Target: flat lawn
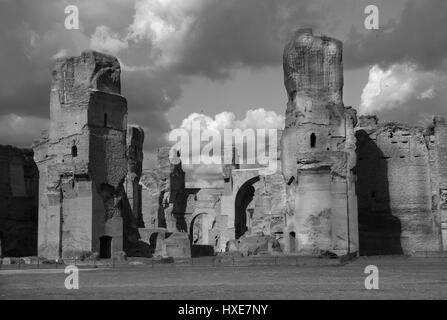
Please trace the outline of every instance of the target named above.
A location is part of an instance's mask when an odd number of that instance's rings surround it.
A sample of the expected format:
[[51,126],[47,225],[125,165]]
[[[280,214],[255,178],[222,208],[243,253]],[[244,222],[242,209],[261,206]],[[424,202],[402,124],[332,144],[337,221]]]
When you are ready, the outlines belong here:
[[[62,269],[34,270],[0,271],[0,299],[205,299],[362,299],[447,299],[447,258],[368,257],[358,259],[342,266],[262,266],[228,267],[161,265],[156,267],[146,266],[128,266],[111,269],[81,269],[79,274],[80,286],[79,290],[67,290],[64,285],[65,275]],[[379,269],[379,290],[366,290],[364,285],[365,277],[364,270],[367,265],[376,265]]]

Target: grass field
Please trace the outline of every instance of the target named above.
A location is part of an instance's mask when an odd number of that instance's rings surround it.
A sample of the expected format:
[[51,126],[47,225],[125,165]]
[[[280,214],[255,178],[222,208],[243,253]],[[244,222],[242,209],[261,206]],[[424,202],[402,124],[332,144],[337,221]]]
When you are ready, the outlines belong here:
[[[161,265],[154,268],[148,265],[136,266],[124,266],[113,269],[81,269],[79,276],[79,290],[67,290],[64,286],[65,276],[62,269],[34,270],[0,270],[0,299],[447,299],[447,258],[437,258],[374,257],[376,258],[360,258],[345,265],[331,266],[295,266],[291,265],[234,267],[190,266]],[[376,265],[379,269],[379,290],[366,290],[364,285],[365,277],[364,270],[367,265]]]

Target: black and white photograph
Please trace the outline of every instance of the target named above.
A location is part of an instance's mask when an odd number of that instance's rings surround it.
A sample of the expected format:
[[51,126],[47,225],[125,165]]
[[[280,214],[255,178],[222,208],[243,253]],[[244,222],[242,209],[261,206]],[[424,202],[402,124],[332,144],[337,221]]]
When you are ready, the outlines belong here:
[[0,0],[0,300],[146,300],[146,310],[165,312],[165,319],[278,319],[279,302],[294,311],[299,300],[447,300],[447,0]]

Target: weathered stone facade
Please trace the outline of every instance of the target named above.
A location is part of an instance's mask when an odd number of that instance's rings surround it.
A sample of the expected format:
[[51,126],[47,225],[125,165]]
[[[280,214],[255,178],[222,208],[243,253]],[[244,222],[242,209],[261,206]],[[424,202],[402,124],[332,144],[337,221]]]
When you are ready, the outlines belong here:
[[446,209],[445,202],[447,152],[446,154],[447,128],[443,119],[435,117],[432,126],[424,128],[395,123],[379,123],[376,116],[365,116],[359,118],[359,124],[356,128],[358,164],[356,168],[358,179],[356,186],[358,198],[359,210],[360,253],[365,255],[378,254],[413,254],[420,251],[439,251],[446,250]]
[[141,180],[142,187],[143,211],[143,215],[144,227],[139,228],[140,241],[149,245],[149,253],[156,256],[168,256],[180,258],[191,256],[191,245],[188,233],[188,227],[186,217],[186,210],[188,199],[188,194],[185,185],[185,173],[182,168],[182,164],[178,152],[167,147],[159,149],[158,156],[158,167],[154,170],[145,172]]
[[287,107],[285,128],[282,138],[282,170],[287,186],[288,203],[290,210],[286,232],[288,251],[295,251],[313,254],[326,251],[344,254],[358,251],[357,216],[354,169],[356,162],[354,126],[356,125],[356,112],[351,108],[343,107],[343,83],[342,42],[325,36],[314,35],[311,29],[304,29],[296,32],[294,38],[286,45],[284,53],[284,80],[289,99]]
[[38,187],[39,175],[37,167],[33,159],[33,151],[30,149],[20,149],[9,146],[0,146],[0,256],[11,257],[36,256],[37,252],[37,231],[38,209]]
[[140,228],[144,225],[142,213],[142,188],[140,181],[142,173],[143,161],[143,154],[144,132],[140,126],[136,125],[129,125],[127,128],[126,144],[127,148],[126,154],[127,160],[127,175],[124,183],[123,214],[123,218],[124,228],[123,232],[124,240],[124,251],[129,254],[133,253],[135,249],[141,250],[144,248],[139,248],[139,239],[138,228]]
[[35,158],[40,171],[39,192],[39,226],[38,255],[47,258],[82,257],[96,253],[105,258],[121,254],[123,250],[123,185],[127,172],[126,142],[127,118],[127,101],[120,93],[120,66],[116,58],[91,51],[86,51],[79,57],[58,60],[53,70],[50,103],[50,117],[51,123],[49,134],[34,146]]

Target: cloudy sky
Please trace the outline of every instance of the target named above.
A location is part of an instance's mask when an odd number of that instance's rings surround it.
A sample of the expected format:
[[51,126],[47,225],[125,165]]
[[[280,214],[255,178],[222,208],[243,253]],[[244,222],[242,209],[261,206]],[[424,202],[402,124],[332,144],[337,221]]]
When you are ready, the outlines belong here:
[[[345,90],[344,103],[355,107],[363,114],[375,113],[385,120],[397,120],[414,123],[424,123],[433,114],[447,115],[447,28],[447,0],[160,0],[0,0],[0,143],[22,146],[30,145],[48,125],[50,69],[54,58],[75,55],[88,48],[116,55],[122,64],[122,93],[128,100],[130,122],[140,124],[146,131],[145,149],[148,160],[158,146],[165,145],[167,134],[172,130],[199,116],[210,126],[276,127],[282,124],[286,101],[281,68],[282,51],[285,43],[295,29],[306,26],[344,41]],[[370,4],[378,5],[381,29],[373,31],[365,30],[365,7]],[[80,14],[80,30],[68,30],[64,29],[65,9],[69,4],[78,6]]]

